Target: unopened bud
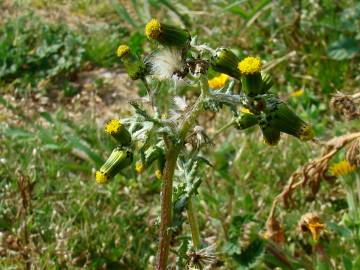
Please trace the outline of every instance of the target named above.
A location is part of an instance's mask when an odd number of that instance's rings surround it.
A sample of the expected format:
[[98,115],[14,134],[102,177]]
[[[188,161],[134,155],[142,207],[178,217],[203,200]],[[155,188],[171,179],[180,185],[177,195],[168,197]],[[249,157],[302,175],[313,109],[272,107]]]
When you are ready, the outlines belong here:
[[103,184],[107,182],[108,180],[112,178],[123,169],[132,163],[133,156],[132,152],[124,150],[120,148],[115,148],[107,160],[96,173],[96,182],[99,184]]
[[189,45],[191,38],[190,33],[185,29],[175,26],[161,23],[156,19],[151,19],[147,24],[145,28],[145,34],[149,39],[158,41],[162,45],[166,46],[185,47]]
[[140,60],[138,56],[132,52],[130,48],[126,45],[120,45],[117,50],[117,54],[120,58],[122,61],[128,74],[131,79],[135,80],[143,78],[149,73],[149,69],[148,68],[142,60]]
[[120,121],[116,119],[111,119],[113,120],[108,121],[105,126],[105,132],[109,134],[116,139],[117,142],[123,146],[127,146],[130,145],[131,141],[131,135],[127,129],[125,127]]
[[313,129],[311,125],[305,122],[299,117],[283,102],[276,98],[271,97],[267,99],[266,103],[266,111],[265,111],[267,123],[272,127],[280,131],[296,137],[303,141],[307,141],[314,138],[314,133]]
[[234,78],[239,79],[240,79],[241,75],[240,72],[237,67],[238,65],[239,59],[230,49],[226,48],[218,48],[215,53],[216,54],[212,57],[211,64],[213,69],[218,72],[226,74]]

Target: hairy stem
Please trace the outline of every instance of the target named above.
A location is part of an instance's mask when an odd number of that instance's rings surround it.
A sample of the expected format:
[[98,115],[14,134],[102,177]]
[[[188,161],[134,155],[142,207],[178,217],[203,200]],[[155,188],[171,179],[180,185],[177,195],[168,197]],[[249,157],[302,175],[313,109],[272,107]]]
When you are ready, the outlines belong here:
[[166,161],[164,171],[162,187],[161,194],[161,220],[159,236],[159,242],[158,257],[157,270],[166,270],[168,256],[169,252],[170,240],[171,232],[168,230],[171,225],[172,198],[173,178],[175,168],[178,156],[181,148],[178,146],[172,147],[167,151]]
[[199,229],[198,220],[196,214],[196,209],[193,200],[193,196],[190,196],[188,203],[187,210],[188,219],[191,230],[192,236],[193,245],[196,250],[200,249],[201,245],[201,241]]
[[161,194],[161,216],[159,238],[158,258],[156,270],[166,270],[170,246],[171,232],[169,229],[172,221],[172,201],[173,177],[177,159],[183,146],[184,148],[185,139],[190,129],[194,124],[198,116],[202,110],[202,104],[205,97],[207,96],[209,88],[206,76],[200,77],[201,94],[194,104],[192,109],[185,117],[180,129],[179,136],[179,143],[173,144],[168,150],[166,154],[166,161],[164,170]]
[[153,110],[157,115],[158,113],[158,112],[155,106],[154,98],[153,96],[153,92],[150,88],[150,87],[147,82],[145,77],[144,79],[143,77],[142,81],[146,89],[149,100],[151,104],[151,106]]
[[235,125],[236,124],[235,121],[232,121],[222,127],[218,130],[217,130],[213,136],[213,139],[220,135],[223,132],[229,128]]

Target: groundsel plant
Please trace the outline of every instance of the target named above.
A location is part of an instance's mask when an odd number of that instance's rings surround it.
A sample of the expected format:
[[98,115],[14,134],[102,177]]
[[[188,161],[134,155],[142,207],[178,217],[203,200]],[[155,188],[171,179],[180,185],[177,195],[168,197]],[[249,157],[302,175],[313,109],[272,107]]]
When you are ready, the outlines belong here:
[[[176,26],[161,23],[156,19],[152,19],[146,24],[145,33],[149,40],[156,45],[156,49],[145,56],[136,55],[125,43],[119,46],[117,53],[132,80],[141,80],[148,92],[148,102],[130,101],[134,111],[133,116],[125,119],[112,119],[105,125],[105,132],[113,137],[118,144],[102,167],[96,173],[96,183],[104,185],[125,168],[133,164],[137,173],[153,169],[157,178],[162,181],[161,194],[161,208],[157,262],[157,269],[166,270],[172,236],[178,233],[184,221],[183,212],[187,212],[187,220],[191,228],[192,246],[182,244],[177,254],[185,257],[185,261],[181,258],[177,260],[178,267],[185,264],[190,268],[199,269],[216,262],[216,253],[201,240],[194,201],[202,180],[198,174],[200,166],[211,166],[210,162],[202,156],[202,147],[214,143],[206,134],[206,129],[200,125],[197,120],[200,114],[206,111],[221,112],[222,107],[228,107],[233,115],[228,124],[217,133],[222,132],[231,127],[243,130],[256,125],[260,126],[265,144],[273,146],[279,142],[282,133],[286,133],[304,141],[312,140],[314,136],[312,126],[301,119],[276,94],[271,92],[272,82],[270,76],[262,71],[262,62],[260,58],[251,56],[241,59],[228,48],[221,47],[214,49],[204,44],[198,44],[196,37],[191,37],[189,31]],[[184,85],[193,90],[194,100],[188,101],[183,97],[176,96],[178,85]],[[173,101],[168,104],[163,104],[163,96],[158,86],[165,81],[172,88],[167,90]],[[207,78],[210,69],[220,74],[214,78]],[[133,160],[133,156],[140,156],[139,160]]]

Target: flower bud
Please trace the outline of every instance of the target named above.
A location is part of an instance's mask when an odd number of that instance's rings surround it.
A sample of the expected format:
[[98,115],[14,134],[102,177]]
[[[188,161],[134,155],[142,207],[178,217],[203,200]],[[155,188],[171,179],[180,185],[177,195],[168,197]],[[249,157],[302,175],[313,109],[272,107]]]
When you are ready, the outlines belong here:
[[277,129],[282,132],[289,134],[298,138],[303,141],[313,140],[314,136],[314,132],[311,125],[305,122],[300,118],[283,102],[276,98],[272,97],[267,99],[267,107],[265,111],[266,116],[266,120],[270,126]]
[[254,114],[250,113],[243,113],[235,120],[236,124],[236,128],[240,130],[246,129],[255,125],[258,124],[258,119]]
[[238,68],[242,76],[241,79],[242,84],[242,88],[245,93],[246,94],[250,96],[258,95],[258,94],[262,93],[262,77],[260,72],[261,70],[261,62],[260,58],[250,57],[246,57],[246,58],[238,63]]
[[261,73],[262,81],[261,94],[263,94],[267,92],[268,92],[268,90],[272,87],[273,83],[271,76],[267,73],[263,72]]
[[130,145],[132,138],[131,140],[131,135],[129,132],[120,121],[116,119],[111,119],[113,120],[108,121],[105,126],[105,132],[109,134],[113,137],[114,137],[117,142],[123,146],[127,146]]
[[129,76],[132,80],[138,80],[136,79],[144,78],[148,73],[148,68],[143,61],[140,60],[138,56],[133,53],[127,45],[120,45],[117,50],[117,55],[122,61]]
[[[143,159],[142,161],[137,161],[135,165],[135,171],[139,174],[140,174],[146,169],[151,166],[153,162],[157,160],[164,159],[164,154],[163,149],[157,146],[152,146],[148,148],[144,154]],[[162,171],[163,167],[158,166]]]
[[151,146],[145,153],[145,167],[148,168],[152,163],[160,158],[164,155],[163,150],[163,149],[157,146]]
[[139,174],[141,174],[144,170],[144,166],[142,162],[141,161],[137,161],[135,165],[135,171]]
[[145,33],[148,39],[157,41],[161,44],[165,46],[185,47],[189,45],[191,38],[190,33],[185,29],[180,28],[175,26],[161,23],[156,19],[151,19],[146,25],[145,29]]
[[118,147],[119,148],[115,148],[107,160],[96,173],[96,182],[99,184],[103,184],[107,182],[108,180],[112,178],[124,168],[132,163],[133,156],[132,152],[124,150]]
[[160,180],[161,180],[162,176],[162,174],[161,170],[157,169],[155,172],[155,177]]
[[240,79],[241,75],[237,67],[238,65],[239,59],[230,49],[226,48],[218,48],[215,53],[211,60],[211,64],[213,69],[218,72],[226,74],[234,78],[239,79]]
[[165,165],[166,160],[164,152],[162,151],[161,155],[159,155],[159,158],[157,160],[157,165],[159,171],[160,169],[160,172],[163,172]]
[[271,146],[275,146],[280,140],[281,135],[279,130],[268,125],[269,126],[263,127],[261,127],[261,128],[263,134],[263,138],[265,143]]

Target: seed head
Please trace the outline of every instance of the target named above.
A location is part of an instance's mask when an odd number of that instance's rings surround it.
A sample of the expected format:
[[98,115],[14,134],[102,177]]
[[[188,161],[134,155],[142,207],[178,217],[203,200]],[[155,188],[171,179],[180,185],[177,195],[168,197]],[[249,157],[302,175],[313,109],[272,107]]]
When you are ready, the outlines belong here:
[[160,50],[153,53],[147,60],[148,65],[151,67],[151,74],[155,76],[157,79],[161,80],[172,79],[176,78],[176,74],[183,70],[184,65],[182,59],[180,51],[174,48],[165,48]]
[[340,92],[337,92],[332,98],[330,102],[331,107],[336,111],[343,115],[344,115],[347,120],[351,120],[356,119],[360,117],[360,112],[359,105],[355,98],[353,96],[344,94]]

